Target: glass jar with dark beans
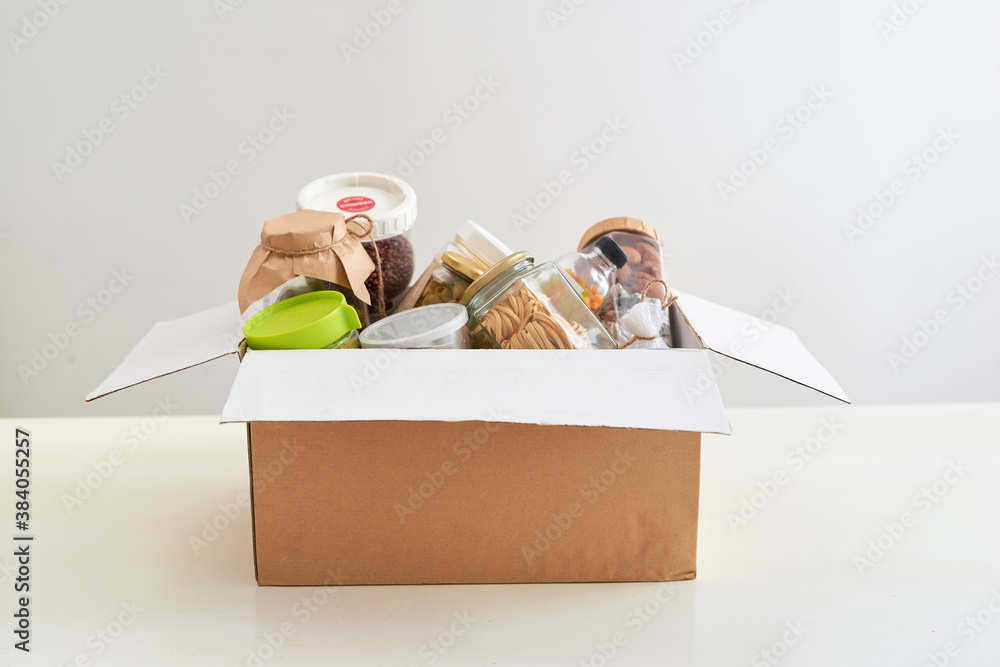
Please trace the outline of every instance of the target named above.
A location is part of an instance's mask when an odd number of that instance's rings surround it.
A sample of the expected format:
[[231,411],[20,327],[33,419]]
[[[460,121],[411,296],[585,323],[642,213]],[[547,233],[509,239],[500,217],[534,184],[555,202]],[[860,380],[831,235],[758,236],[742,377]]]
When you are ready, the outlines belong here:
[[[393,175],[364,172],[350,172],[323,177],[306,185],[299,193],[297,204],[298,208],[340,212],[348,218],[359,213],[371,221],[371,236],[361,242],[372,259],[376,261],[376,247],[382,266],[381,286],[386,312],[390,312],[399,298],[406,292],[414,273],[414,250],[410,240],[417,213],[416,196],[411,186]],[[366,320],[373,321],[379,318],[379,274],[376,269],[366,281],[372,304]]]

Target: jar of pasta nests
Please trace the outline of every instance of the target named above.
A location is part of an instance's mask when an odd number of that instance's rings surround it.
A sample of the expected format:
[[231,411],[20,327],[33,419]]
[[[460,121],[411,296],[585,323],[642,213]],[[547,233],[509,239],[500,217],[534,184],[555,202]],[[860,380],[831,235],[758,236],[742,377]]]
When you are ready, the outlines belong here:
[[469,313],[469,325],[474,347],[509,349],[613,349],[618,345],[580,297],[566,274],[550,261],[535,267],[533,256],[526,252],[519,252],[505,258],[473,282],[466,290],[461,302],[467,306]]

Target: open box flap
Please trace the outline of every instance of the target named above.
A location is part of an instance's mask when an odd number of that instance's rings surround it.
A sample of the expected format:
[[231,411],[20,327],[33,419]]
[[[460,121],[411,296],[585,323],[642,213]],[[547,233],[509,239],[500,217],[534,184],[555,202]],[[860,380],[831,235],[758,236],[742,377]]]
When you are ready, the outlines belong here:
[[674,292],[678,298],[677,302],[686,320],[699,337],[704,347],[736,360],[765,370],[845,402],[849,402],[848,397],[828,371],[812,356],[792,330],[685,293]]
[[561,353],[527,350],[360,350],[330,350],[246,351],[222,415],[222,422],[291,421],[481,421],[557,425],[599,426],[720,433],[731,432],[705,350],[636,351],[573,351]]
[[128,387],[238,352],[242,337],[242,319],[237,306],[235,302],[176,319],[156,323],[116,369],[94,390],[85,398],[89,401]]

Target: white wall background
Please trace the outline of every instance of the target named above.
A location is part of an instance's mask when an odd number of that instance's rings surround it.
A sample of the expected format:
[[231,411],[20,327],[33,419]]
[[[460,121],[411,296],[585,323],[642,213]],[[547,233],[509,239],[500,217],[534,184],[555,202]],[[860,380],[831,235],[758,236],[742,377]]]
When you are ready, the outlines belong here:
[[[0,347],[3,351],[0,416],[143,414],[167,397],[184,413],[218,412],[238,363],[229,359],[86,405],[82,400],[154,322],[234,300],[238,280],[264,220],[292,210],[298,188],[318,175],[349,170],[391,171],[438,126],[448,137],[409,178],[421,204],[416,241],[421,266],[466,217],[486,225],[510,244],[548,258],[573,247],[584,228],[608,216],[631,215],[656,224],[667,242],[670,280],[678,287],[750,313],[763,314],[782,289],[796,296],[779,322],[793,328],[859,403],[979,401],[1000,399],[1000,278],[977,282],[982,263],[1000,250],[997,191],[1000,126],[1000,5],[986,0],[809,2],[745,0],[587,2],[552,27],[560,2],[399,1],[400,12],[350,62],[341,49],[389,0],[346,3],[244,1],[231,12],[220,11],[226,1],[146,3],[105,0],[68,3],[35,32],[27,26],[44,1],[8,0],[0,10],[3,101],[0,110]],[[720,381],[730,405],[809,403],[830,400],[752,369],[733,368]],[[188,224],[178,208],[232,159],[242,172]],[[511,219],[564,168],[574,181],[531,225],[518,231]],[[770,137],[779,149],[725,202],[716,185]],[[851,242],[844,228],[897,178],[905,188],[885,214]],[[584,172],[571,160],[578,147],[598,136],[607,119],[620,119],[626,129]],[[52,167],[106,118],[114,128],[61,181]],[[295,117],[251,162],[239,145],[265,126],[276,107]],[[940,310],[947,319],[910,360],[894,369],[888,358]],[[501,84],[458,128],[443,115],[475,90],[481,76]],[[807,101],[814,86],[832,94],[790,138],[775,124]],[[958,137],[917,180],[905,165],[949,128]],[[18,373],[67,324],[76,333],[37,376]],[[148,67],[167,75],[133,110],[113,102],[141,83]],[[100,296],[117,269],[133,278],[99,313],[79,304]],[[681,68],[674,57],[699,37],[708,47]],[[705,28],[724,11],[730,22],[714,37]],[[980,291],[966,301],[952,291],[968,282]]]

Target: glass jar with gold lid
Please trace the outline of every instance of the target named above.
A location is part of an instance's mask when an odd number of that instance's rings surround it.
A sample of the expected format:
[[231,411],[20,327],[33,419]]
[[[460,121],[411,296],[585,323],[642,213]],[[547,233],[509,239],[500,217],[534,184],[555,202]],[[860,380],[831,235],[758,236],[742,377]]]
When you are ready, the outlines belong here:
[[474,347],[510,349],[613,349],[618,346],[579,295],[566,274],[550,261],[535,266],[533,256],[527,252],[519,252],[505,258],[473,282],[466,290],[461,302],[467,306]]
[[441,261],[442,265],[433,272],[416,303],[416,307],[440,303],[459,303],[466,290],[484,271],[468,259],[457,253],[450,251],[446,251],[442,254]]

